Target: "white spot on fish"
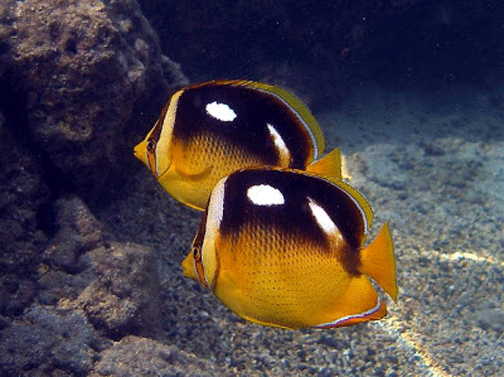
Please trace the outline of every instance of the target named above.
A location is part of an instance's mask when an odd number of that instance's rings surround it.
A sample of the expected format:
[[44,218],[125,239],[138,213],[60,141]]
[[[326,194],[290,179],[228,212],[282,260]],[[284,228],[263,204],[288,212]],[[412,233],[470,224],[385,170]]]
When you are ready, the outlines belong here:
[[310,198],[308,198],[309,203],[308,204],[312,214],[317,223],[324,232],[329,235],[333,235],[333,236],[337,235],[341,238],[341,233],[336,225],[324,209],[320,205],[316,203]]
[[277,131],[271,124],[267,124],[267,127],[272,139],[275,146],[279,154],[280,160],[280,165],[286,167],[290,165],[290,154],[288,149],[284,141],[281,136]]
[[227,104],[214,101],[206,105],[205,109],[208,114],[214,118],[224,122],[230,122],[234,120],[237,116],[234,110],[230,108]]
[[251,201],[253,203],[257,205],[264,206],[282,205],[285,201],[283,194],[276,188],[272,186],[264,184],[250,186],[247,191],[247,196]]

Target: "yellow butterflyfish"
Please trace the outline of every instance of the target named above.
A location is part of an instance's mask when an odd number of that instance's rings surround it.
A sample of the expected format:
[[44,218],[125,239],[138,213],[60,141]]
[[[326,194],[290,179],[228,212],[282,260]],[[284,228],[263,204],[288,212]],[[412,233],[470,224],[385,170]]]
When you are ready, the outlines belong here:
[[325,141],[319,125],[306,105],[298,98],[286,90],[268,84],[243,80],[219,80],[192,85],[181,89],[174,94],[164,108],[159,118],[144,140],[135,147],[134,153],[152,172],[154,176],[167,192],[180,202],[196,209],[203,210],[210,194],[218,180],[239,169],[252,166],[274,166],[307,170],[335,178],[341,178],[340,151],[336,149],[317,161],[323,151]]
[[237,315],[256,324],[293,329],[340,327],[383,318],[387,312],[386,306],[370,283],[369,276],[396,301],[398,293],[394,251],[388,224],[384,225],[376,238],[367,247],[363,245],[373,218],[371,207],[359,192],[346,183],[301,170],[264,167],[239,170],[220,180],[212,191],[201,225],[193,241],[192,250],[182,264],[184,275],[200,282]]

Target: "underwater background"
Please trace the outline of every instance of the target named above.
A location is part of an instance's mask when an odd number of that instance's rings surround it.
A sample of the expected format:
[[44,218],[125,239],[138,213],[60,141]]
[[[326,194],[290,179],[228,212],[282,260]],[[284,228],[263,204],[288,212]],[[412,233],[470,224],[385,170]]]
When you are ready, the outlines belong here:
[[[329,376],[349,374],[359,376],[499,376],[504,374],[504,7],[499,1],[370,0],[325,2],[308,0],[200,1],[136,0],[2,0],[0,10],[0,376],[137,376],[141,375],[246,376]],[[396,251],[399,298],[397,304],[383,296],[390,313],[382,320],[341,329],[288,331],[258,326],[238,318],[199,285],[183,277],[181,267],[202,215],[175,202],[132,155],[132,148],[145,136],[174,90],[190,83],[220,78],[252,79],[278,85],[296,94],[308,104],[324,131],[327,151],[337,147],[345,157],[352,184],[366,196],[376,214],[370,240],[388,219]]]

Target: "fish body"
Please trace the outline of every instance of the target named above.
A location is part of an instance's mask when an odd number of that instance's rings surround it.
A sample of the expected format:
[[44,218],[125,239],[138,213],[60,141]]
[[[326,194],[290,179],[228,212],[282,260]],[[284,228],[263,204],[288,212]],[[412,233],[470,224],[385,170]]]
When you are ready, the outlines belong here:
[[320,174],[341,178],[340,154],[337,148],[323,159],[316,161],[324,149],[324,138],[318,123],[304,103],[292,94],[275,86],[251,81],[237,80],[204,82],[186,87],[175,93],[165,107],[156,123],[144,140],[135,147],[134,154],[147,166],[164,189],[180,202],[203,211],[210,194],[218,180],[241,168],[257,165],[311,170]]
[[192,250],[182,264],[185,275],[200,282],[213,293],[238,316],[258,324],[292,329],[312,327],[323,328],[345,326],[382,318],[387,312],[385,304],[380,300],[368,277],[372,278],[395,300],[397,296],[394,251],[388,225],[384,225],[378,236],[370,245],[362,247],[374,214],[367,201],[354,189],[345,183],[298,170],[273,168],[242,169],[219,181],[212,192],[200,228],[193,241]]

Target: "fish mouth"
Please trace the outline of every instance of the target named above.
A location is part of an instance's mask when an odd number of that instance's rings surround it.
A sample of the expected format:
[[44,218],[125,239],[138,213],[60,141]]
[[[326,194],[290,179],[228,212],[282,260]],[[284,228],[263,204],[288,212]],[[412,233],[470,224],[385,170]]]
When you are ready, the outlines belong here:
[[133,150],[133,153],[136,158],[140,158],[139,155],[139,148],[141,143],[140,143],[136,145]]
[[133,155],[138,159],[144,163],[147,167],[149,167],[148,156],[147,158],[147,153],[142,153],[142,151],[146,151],[146,142],[145,140],[137,144],[133,149]]
[[191,251],[183,261],[181,265],[182,267],[184,276],[195,280],[198,281],[199,279],[196,272],[194,261],[193,253]]

